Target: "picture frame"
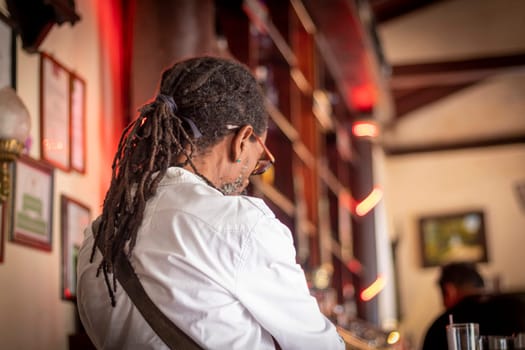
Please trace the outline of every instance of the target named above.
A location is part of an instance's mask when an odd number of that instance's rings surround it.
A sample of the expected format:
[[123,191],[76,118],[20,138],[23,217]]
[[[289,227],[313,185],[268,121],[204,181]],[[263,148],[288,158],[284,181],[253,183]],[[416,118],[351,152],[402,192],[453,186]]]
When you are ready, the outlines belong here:
[[49,252],[52,250],[52,231],[54,176],[54,168],[44,162],[33,159],[26,155],[22,155],[15,163],[14,170],[12,191],[11,216],[11,224],[10,241]]
[[0,88],[7,86],[14,88],[16,88],[16,36],[12,28],[2,14],[0,17]]
[[525,209],[525,180],[524,180],[517,182],[515,185],[515,189],[517,197],[519,204],[524,211]]
[[4,204],[0,202],[0,263],[4,263],[4,239],[6,227],[6,209]]
[[421,257],[423,267],[428,267],[441,266],[453,262],[466,262],[473,263],[488,262],[488,255],[486,242],[485,221],[485,216],[483,210],[468,210],[457,212],[435,215],[423,216],[419,218],[420,244]]
[[70,72],[61,64],[49,55],[42,52],[40,55],[40,115],[41,159],[61,170],[66,171],[70,171]]
[[61,232],[62,250],[61,255],[62,267],[61,296],[63,300],[76,301],[76,287],[77,279],[76,272],[78,257],[78,253],[83,240],[84,229],[91,223],[91,211],[88,206],[62,193],[61,198]]
[[71,73],[70,78],[70,152],[70,168],[75,171],[84,174],[86,169],[86,88],[86,84],[85,80],[76,74]]

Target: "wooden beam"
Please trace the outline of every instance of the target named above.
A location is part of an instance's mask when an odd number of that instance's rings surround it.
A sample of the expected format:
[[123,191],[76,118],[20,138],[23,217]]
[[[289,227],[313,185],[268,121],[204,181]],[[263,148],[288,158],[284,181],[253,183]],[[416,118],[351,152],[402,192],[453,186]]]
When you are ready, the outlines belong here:
[[396,156],[420,153],[461,150],[475,148],[480,148],[502,146],[516,144],[525,144],[525,135],[518,135],[514,136],[507,136],[490,139],[469,141],[459,141],[455,143],[433,144],[418,145],[398,146],[393,146],[383,145],[383,149],[388,156]]
[[392,67],[392,77],[389,83],[395,103],[396,116],[398,118],[414,110],[464,89],[497,74],[512,73],[525,73],[525,52],[520,52],[503,56],[485,57],[461,60],[414,64],[400,65]]
[[496,74],[517,72],[521,72],[525,71],[525,53],[522,52],[504,56],[484,57],[453,61],[447,61],[427,63],[403,65],[393,66],[390,87],[395,90],[400,89],[449,85],[461,85],[469,83],[474,83]]
[[474,84],[472,83],[468,83],[464,84],[460,84],[448,86],[437,86],[420,88],[404,89],[398,89],[393,91],[395,102],[395,111],[397,116],[399,117],[409,113],[423,106],[427,105],[461,90]]
[[417,10],[432,3],[436,3],[442,0],[370,0],[370,5],[374,14],[375,20],[379,23],[387,21],[406,14],[413,11]]

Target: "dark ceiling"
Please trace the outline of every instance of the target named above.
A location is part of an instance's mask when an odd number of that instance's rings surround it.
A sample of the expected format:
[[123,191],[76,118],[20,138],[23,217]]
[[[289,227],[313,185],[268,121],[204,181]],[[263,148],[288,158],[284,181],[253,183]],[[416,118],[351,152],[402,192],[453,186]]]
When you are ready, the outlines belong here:
[[444,0],[368,0],[376,21],[377,23],[381,23],[395,18],[421,8],[430,4],[438,2]]

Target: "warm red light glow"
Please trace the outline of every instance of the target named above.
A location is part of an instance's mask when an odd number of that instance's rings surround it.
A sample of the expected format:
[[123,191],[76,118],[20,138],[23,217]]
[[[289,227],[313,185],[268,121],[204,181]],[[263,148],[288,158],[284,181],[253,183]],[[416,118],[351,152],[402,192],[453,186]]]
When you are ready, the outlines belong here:
[[362,216],[366,215],[369,211],[373,209],[381,199],[383,195],[383,191],[378,187],[375,187],[368,196],[359,203],[356,205],[355,212],[358,216]]
[[45,138],[43,141],[43,145],[46,150],[53,151],[61,151],[65,150],[64,144],[62,142],[52,139]]
[[375,91],[371,85],[363,85],[355,87],[351,90],[350,97],[351,103],[354,108],[359,111],[364,112],[370,112],[375,104]]
[[246,0],[243,4],[243,9],[254,25],[260,33],[267,33],[266,26],[266,19],[268,15],[268,10],[264,3],[256,1],[252,1],[246,2]]
[[352,134],[357,137],[376,137],[379,133],[378,127],[377,124],[371,121],[358,121],[353,124],[352,129]]
[[350,271],[356,274],[360,274],[362,270],[362,265],[356,258],[352,259],[347,262],[347,266]]
[[344,190],[339,193],[338,198],[339,204],[344,208],[351,212],[353,212],[353,199],[349,192],[348,192],[345,190]]
[[[102,89],[99,93],[101,97],[100,105],[97,106],[100,122],[97,137],[100,143],[100,148],[104,151],[99,154],[101,164],[111,164],[112,160],[117,148],[121,133],[127,123],[126,107],[130,105],[126,98],[125,90],[128,86],[126,72],[131,61],[130,56],[126,56],[124,41],[124,10],[122,2],[98,0],[93,2],[97,15],[100,37],[100,47],[101,75],[103,80]],[[102,200],[105,196],[111,177],[111,167],[101,167],[99,194]],[[126,16],[130,19],[134,12],[133,0],[128,6]],[[88,154],[91,149],[87,149]]]
[[378,276],[374,282],[369,286],[361,292],[360,296],[362,301],[368,301],[374,298],[377,294],[383,290],[386,284],[386,279],[383,275],[378,275]]

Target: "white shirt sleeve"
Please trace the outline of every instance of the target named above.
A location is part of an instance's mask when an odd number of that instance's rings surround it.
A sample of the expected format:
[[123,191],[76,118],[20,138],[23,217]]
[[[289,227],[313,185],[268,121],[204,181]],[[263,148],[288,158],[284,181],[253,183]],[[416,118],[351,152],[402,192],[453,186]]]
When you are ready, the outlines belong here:
[[262,327],[274,336],[282,349],[345,349],[345,344],[338,334],[334,325],[320,312],[316,299],[310,294],[302,267],[295,261],[295,250],[290,231],[284,225],[274,218],[265,217],[255,228],[248,237],[243,250],[242,262],[237,276],[236,293],[238,298]]

